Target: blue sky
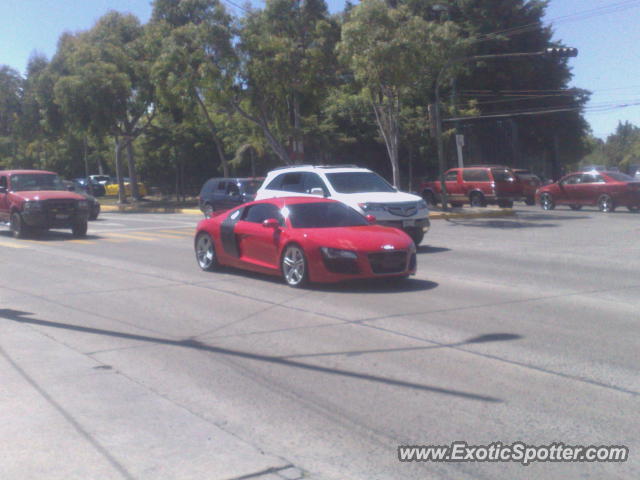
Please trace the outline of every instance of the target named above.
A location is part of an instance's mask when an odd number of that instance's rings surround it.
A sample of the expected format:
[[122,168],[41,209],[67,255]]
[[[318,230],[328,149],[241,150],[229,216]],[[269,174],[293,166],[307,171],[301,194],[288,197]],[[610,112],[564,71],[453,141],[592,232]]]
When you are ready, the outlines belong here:
[[[556,39],[580,50],[579,57],[570,60],[574,75],[572,85],[592,91],[593,95],[584,113],[595,135],[604,138],[614,131],[619,121],[628,121],[640,127],[640,0],[551,0],[546,17],[547,22],[553,25]],[[144,24],[151,14],[151,0],[68,0],[53,2],[49,0],[0,0],[0,63],[23,72],[32,52],[44,53],[49,59],[55,53],[58,37],[65,31],[87,30],[97,19],[110,10],[134,13]],[[344,0],[328,0],[330,11],[340,11],[344,6]],[[232,10],[238,11],[232,4],[243,5],[245,0],[224,0]],[[251,0],[256,7],[264,3],[260,0]]]

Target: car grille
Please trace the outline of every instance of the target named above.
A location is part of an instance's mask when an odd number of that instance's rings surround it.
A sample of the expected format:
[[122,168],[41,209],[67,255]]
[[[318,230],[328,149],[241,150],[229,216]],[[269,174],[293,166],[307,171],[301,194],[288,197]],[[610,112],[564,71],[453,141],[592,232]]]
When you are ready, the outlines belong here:
[[394,215],[398,216],[407,217],[415,215],[417,212],[417,206],[415,202],[411,202],[407,203],[403,203],[385,204],[384,207],[386,211]]
[[407,251],[395,251],[393,252],[386,252],[370,253],[368,256],[372,271],[376,274],[399,273],[405,271],[407,267]]
[[327,270],[334,273],[347,274],[358,274],[359,270],[357,262],[355,259],[331,259],[323,258],[324,263]]
[[75,200],[67,199],[59,199],[55,200],[47,200],[45,203],[47,211],[52,214],[71,214],[75,212],[76,203]]

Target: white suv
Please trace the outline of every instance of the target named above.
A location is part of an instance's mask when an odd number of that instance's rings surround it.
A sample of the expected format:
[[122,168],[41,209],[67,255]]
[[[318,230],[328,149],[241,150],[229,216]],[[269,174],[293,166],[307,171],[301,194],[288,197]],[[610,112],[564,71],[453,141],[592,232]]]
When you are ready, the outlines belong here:
[[373,171],[355,166],[318,166],[303,165],[277,168],[268,173],[256,195],[256,200],[268,198],[290,196],[318,196],[329,197],[345,203],[364,215],[370,214],[375,216],[379,224],[400,228],[410,235],[416,245],[421,242],[430,225],[427,205],[420,196],[399,191]]

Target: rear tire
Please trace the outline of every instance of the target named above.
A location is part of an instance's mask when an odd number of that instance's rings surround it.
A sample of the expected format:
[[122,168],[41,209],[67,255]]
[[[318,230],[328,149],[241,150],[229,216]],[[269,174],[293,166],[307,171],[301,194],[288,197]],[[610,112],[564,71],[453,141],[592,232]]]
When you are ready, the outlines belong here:
[[604,194],[599,197],[598,202],[598,207],[601,212],[605,213],[609,213],[615,211],[616,206],[612,198],[608,194]]
[[219,264],[217,258],[214,241],[210,235],[206,232],[201,232],[196,237],[194,246],[195,250],[196,259],[200,268],[204,271],[213,271],[219,268]]
[[473,192],[470,196],[470,205],[473,207],[486,207],[486,201],[483,194],[478,192]]

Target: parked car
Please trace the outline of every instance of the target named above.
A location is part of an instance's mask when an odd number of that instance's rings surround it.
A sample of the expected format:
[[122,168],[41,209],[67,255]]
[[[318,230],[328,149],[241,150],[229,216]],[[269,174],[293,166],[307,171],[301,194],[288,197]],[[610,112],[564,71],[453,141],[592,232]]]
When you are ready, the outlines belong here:
[[537,190],[542,184],[541,179],[536,175],[532,173],[527,169],[513,169],[514,174],[518,177],[522,185],[524,201],[527,205],[535,205],[535,194]]
[[75,181],[63,181],[64,186],[70,191],[75,192],[81,195],[87,200],[89,207],[89,220],[96,220],[100,212],[101,206],[98,200],[92,195],[88,193],[83,188],[78,182],[74,180]]
[[111,178],[110,176],[106,175],[90,175],[89,178],[92,181],[100,184],[104,186],[109,184],[112,183]]
[[79,188],[77,189],[83,191],[91,195],[96,197],[103,196],[106,194],[105,186],[102,184],[94,180],[83,178],[76,178],[72,180]]
[[281,275],[289,286],[300,287],[309,282],[335,282],[352,279],[387,277],[406,277],[416,272],[416,248],[410,237],[401,230],[374,224],[374,216],[364,216],[343,203],[330,199],[307,197],[283,197],[252,202],[203,220],[198,224],[195,239],[195,255],[200,268],[204,270],[214,270],[223,265],[235,267],[272,275]]
[[[453,168],[446,171],[444,177],[448,198],[452,206],[460,206],[465,203],[478,207],[483,207],[489,204],[495,204],[504,208],[512,208],[513,202],[525,199],[523,191],[523,184],[509,167],[500,165],[481,165],[461,168]],[[440,181],[428,181],[422,183],[419,190],[425,200],[429,203],[434,205],[442,202],[442,190]]]
[[370,170],[352,165],[344,166],[319,166],[304,165],[300,166],[284,167],[270,171],[256,195],[256,199],[289,196],[328,197],[343,202],[363,215],[372,214],[376,216],[379,224],[399,228],[405,231],[417,245],[421,242],[430,225],[428,208],[426,202],[416,195],[398,191],[379,175]]
[[615,171],[590,171],[572,173],[563,177],[558,182],[539,188],[536,195],[537,200],[544,210],[552,210],[557,205],[567,205],[574,210],[579,210],[585,205],[595,205],[603,212],[613,212],[617,206],[624,205],[631,211],[637,211],[640,207],[640,181],[623,173]]
[[79,237],[86,235],[89,210],[88,202],[84,196],[68,191],[57,174],[48,171],[32,170],[6,170],[0,172],[0,222],[8,224],[16,237],[21,238],[31,232],[47,230],[51,228],[71,228],[73,235]]
[[226,210],[247,202],[254,200],[257,191],[265,177],[257,177],[255,178],[212,178],[206,181],[202,187],[199,196],[199,208],[208,219],[215,211]]

